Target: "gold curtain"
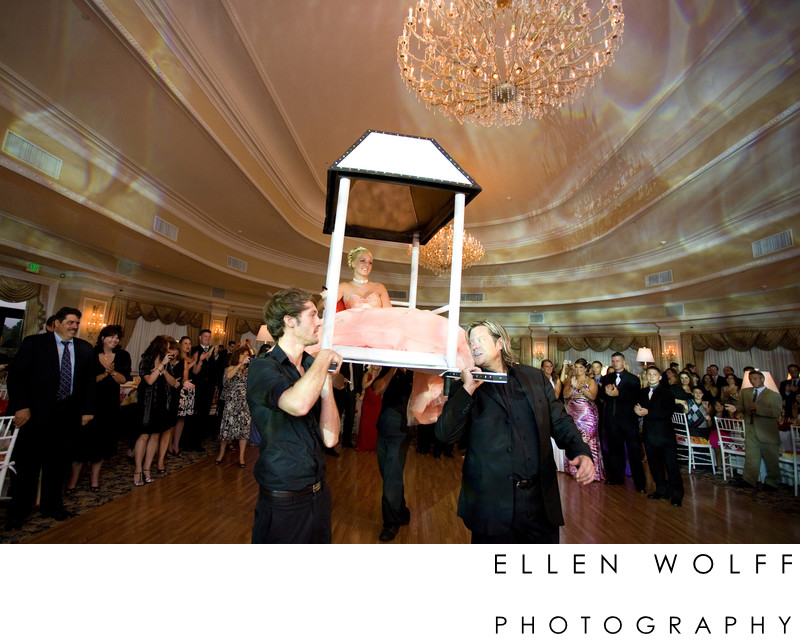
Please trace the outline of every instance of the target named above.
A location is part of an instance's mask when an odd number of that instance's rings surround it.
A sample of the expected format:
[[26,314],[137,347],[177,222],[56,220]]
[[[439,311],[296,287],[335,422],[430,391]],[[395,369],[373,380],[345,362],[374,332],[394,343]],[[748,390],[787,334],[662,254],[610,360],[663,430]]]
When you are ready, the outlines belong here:
[[124,297],[118,295],[114,295],[111,300],[108,313],[106,317],[108,325],[119,325],[124,327],[126,319],[128,300]]
[[[721,332],[688,334],[688,342],[697,358],[698,372],[703,372],[700,361],[703,353],[710,348],[716,351],[722,351],[729,348],[739,351],[745,351],[754,347],[767,351],[782,347],[791,351],[795,362],[800,361],[800,326],[795,328],[758,330],[750,329],[732,329]],[[687,343],[682,334],[682,343]]]
[[548,340],[548,356],[554,364],[562,364],[565,352],[571,349],[582,351],[591,350],[597,352],[604,352],[610,350],[616,352],[622,352],[630,348],[637,349],[645,347],[650,348],[657,361],[661,353],[661,345],[660,335],[632,335],[608,337],[598,336],[587,336],[549,335]]
[[[202,312],[178,308],[164,304],[156,304],[127,300],[125,307],[125,313],[124,330],[127,337],[133,332],[137,318],[141,317],[150,322],[158,320],[166,324],[175,324],[187,326],[187,333],[193,344],[197,344],[200,330],[204,327],[203,323],[208,315]],[[112,308],[115,303],[112,298]],[[117,304],[122,305],[121,301]]]
[[45,309],[42,298],[47,296],[47,287],[40,284],[5,276],[0,276],[0,299],[16,303],[26,301],[26,305],[22,330],[22,338],[37,332],[44,326],[46,320]]
[[0,276],[0,299],[11,302],[18,302],[27,301],[39,295],[41,290],[40,284],[4,276]]

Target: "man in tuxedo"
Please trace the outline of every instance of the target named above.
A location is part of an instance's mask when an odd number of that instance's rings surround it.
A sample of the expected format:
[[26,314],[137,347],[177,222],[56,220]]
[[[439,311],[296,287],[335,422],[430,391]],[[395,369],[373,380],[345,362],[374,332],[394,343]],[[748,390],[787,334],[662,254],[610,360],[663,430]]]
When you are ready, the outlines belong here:
[[656,486],[655,492],[648,495],[648,499],[670,499],[673,506],[681,506],[684,493],[684,489],[678,463],[677,441],[672,421],[672,416],[675,400],[668,383],[662,382],[659,369],[655,366],[649,366],[646,371],[647,387],[640,391],[639,401],[634,407],[635,414],[643,418],[643,440],[648,460],[648,464]]
[[781,478],[779,466],[780,448],[780,439],[777,421],[782,409],[781,398],[779,394],[765,387],[765,377],[760,371],[752,370],[747,373],[753,388],[742,388],[736,409],[745,421],[745,461],[742,479],[730,482],[735,486],[754,488],[760,473],[761,460],[763,457],[767,471],[767,477],[763,485],[763,490],[774,491],[780,486]]
[[603,377],[600,388],[600,396],[603,402],[603,427],[608,447],[608,461],[606,461],[607,485],[624,485],[625,469],[625,457],[626,449],[631,472],[636,490],[641,493],[646,492],[646,480],[643,467],[638,418],[633,408],[638,403],[641,387],[639,378],[625,369],[626,363],[623,353],[615,352],[611,359],[612,370]]
[[[594,479],[594,466],[590,450],[561,402],[556,400],[552,386],[541,370],[517,363],[507,333],[499,324],[484,319],[469,327],[469,341],[476,367],[462,370],[460,382],[454,383],[435,429],[436,438],[445,443],[455,443],[464,434],[466,441],[466,451],[457,513],[471,531],[473,543],[559,543],[559,525],[564,524],[551,441],[551,435],[560,448],[564,449],[577,469],[576,481],[586,485]],[[490,383],[477,380],[472,374],[481,370],[508,374],[507,384]]]
[[64,307],[55,314],[54,331],[25,337],[10,368],[8,381],[9,405],[18,434],[14,452],[16,475],[12,475],[11,496],[6,525],[7,529],[19,528],[27,517],[35,501],[40,472],[42,477],[40,508],[44,516],[62,520],[73,516],[63,508],[62,487],[69,460],[69,445],[79,427],[84,426],[93,418],[95,378],[93,371],[95,358],[91,344],[76,337],[80,324],[81,312],[76,308]]
[[192,370],[191,380],[195,385],[195,402],[194,415],[184,431],[185,450],[198,452],[203,450],[202,445],[203,438],[211,432],[212,420],[209,416],[218,379],[220,359],[219,354],[219,346],[211,347],[211,339],[212,335],[210,329],[202,329],[199,335],[199,344],[193,348],[192,354],[197,356],[197,360]]
[[790,364],[788,367],[790,377],[786,380],[782,381],[779,386],[779,391],[783,405],[787,415],[790,415],[792,408],[792,403],[795,394],[800,388],[800,369],[797,364]]

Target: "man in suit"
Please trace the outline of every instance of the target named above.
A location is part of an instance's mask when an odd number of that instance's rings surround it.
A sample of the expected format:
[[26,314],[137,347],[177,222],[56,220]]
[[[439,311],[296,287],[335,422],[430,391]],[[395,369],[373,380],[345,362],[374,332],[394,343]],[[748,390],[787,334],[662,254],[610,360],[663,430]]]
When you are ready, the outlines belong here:
[[780,448],[780,439],[777,419],[780,415],[782,407],[781,398],[779,394],[765,387],[765,377],[760,371],[752,370],[747,373],[753,388],[742,388],[736,409],[745,421],[745,461],[742,479],[731,481],[734,486],[754,488],[760,473],[761,460],[763,457],[767,471],[767,477],[763,485],[765,491],[774,491],[780,486],[781,478],[779,466]]
[[192,370],[191,380],[195,385],[195,413],[184,432],[185,450],[198,452],[203,450],[202,441],[204,437],[211,433],[212,420],[210,416],[210,411],[218,379],[220,359],[219,354],[219,346],[211,346],[212,332],[208,329],[202,329],[199,335],[199,344],[193,348],[192,354],[197,356],[197,360]]
[[790,378],[781,382],[779,386],[779,391],[783,405],[788,417],[792,409],[791,405],[795,394],[800,388],[800,368],[795,364],[790,364],[788,367]]
[[9,405],[18,434],[14,454],[16,474],[12,476],[11,501],[7,516],[6,529],[19,528],[27,517],[35,501],[40,472],[42,479],[40,508],[44,516],[62,520],[73,516],[63,508],[62,487],[69,460],[69,445],[79,427],[93,419],[95,378],[93,371],[95,358],[91,344],[76,337],[80,323],[81,312],[75,308],[63,307],[55,314],[54,331],[25,337],[10,369],[8,381]]
[[606,461],[607,485],[624,485],[626,449],[631,472],[636,490],[641,493],[645,493],[646,483],[642,458],[638,419],[633,407],[638,403],[641,387],[639,378],[625,369],[626,363],[623,353],[615,352],[611,359],[612,369],[601,379],[600,396],[603,401],[603,425],[608,447],[608,461]]
[[[507,333],[499,324],[486,320],[470,325],[468,337],[476,367],[462,370],[460,382],[454,383],[435,428],[436,438],[445,443],[455,443],[463,434],[467,442],[457,514],[472,531],[472,543],[559,543],[559,526],[564,524],[551,442],[551,435],[560,448],[564,449],[577,469],[576,481],[586,485],[594,479],[594,467],[590,450],[562,404],[555,399],[553,388],[541,370],[517,363]],[[486,383],[475,379],[473,373],[481,370],[508,374],[507,384]]]
[[684,493],[684,489],[678,463],[677,442],[674,428],[671,419],[675,403],[675,399],[670,389],[669,384],[661,381],[660,372],[656,366],[649,366],[646,371],[647,387],[640,391],[639,403],[634,406],[635,414],[643,418],[643,440],[651,473],[656,486],[655,492],[648,495],[648,499],[670,499],[673,506],[681,506]]
[[717,387],[717,389],[721,388],[724,385],[726,385],[726,381],[724,376],[720,375],[719,371],[719,367],[715,364],[710,364],[707,369],[707,373],[712,377],[713,385]]

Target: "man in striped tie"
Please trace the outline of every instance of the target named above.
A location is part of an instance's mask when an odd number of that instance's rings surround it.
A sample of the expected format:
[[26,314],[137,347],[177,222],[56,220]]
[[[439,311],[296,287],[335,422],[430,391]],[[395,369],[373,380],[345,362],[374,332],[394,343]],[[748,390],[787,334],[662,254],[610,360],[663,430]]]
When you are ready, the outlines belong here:
[[19,431],[13,456],[17,473],[13,475],[10,491],[12,497],[7,516],[6,530],[19,528],[27,517],[35,501],[40,471],[42,478],[40,506],[44,516],[60,520],[68,519],[72,514],[66,511],[62,499],[62,487],[69,461],[70,449],[78,431],[93,418],[95,378],[93,372],[94,356],[91,344],[76,337],[80,324],[81,312],[76,308],[64,307],[55,314],[54,331],[25,337],[11,366],[8,380],[9,412],[13,413],[15,427]]

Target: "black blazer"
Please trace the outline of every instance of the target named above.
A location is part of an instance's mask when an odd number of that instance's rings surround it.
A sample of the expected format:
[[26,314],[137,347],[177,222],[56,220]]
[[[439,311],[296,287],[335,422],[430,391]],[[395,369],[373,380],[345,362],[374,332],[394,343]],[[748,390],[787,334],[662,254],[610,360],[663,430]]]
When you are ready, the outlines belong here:
[[[458,506],[458,514],[470,530],[489,535],[505,533],[510,527],[513,514],[514,489],[512,479],[513,460],[512,455],[513,438],[510,420],[498,388],[500,384],[484,383],[470,396],[464,389],[461,381],[454,383],[435,429],[436,438],[445,443],[455,443],[465,432],[467,436],[467,449],[462,474],[462,483]],[[554,526],[563,525],[563,520],[554,459],[550,437],[554,438],[559,447],[565,450],[570,458],[583,454],[591,457],[591,452],[562,404],[555,399],[553,388],[541,370],[523,365],[516,365],[512,368],[520,380],[534,413],[539,434],[540,472],[541,487],[549,524]]]
[[[8,386],[10,415],[21,409],[30,409],[31,413],[30,423],[34,426],[41,426],[49,421],[56,402],[60,379],[60,365],[55,333],[48,332],[43,334],[32,335],[25,338],[9,369]],[[75,361],[72,385],[73,389],[70,407],[76,414],[76,418],[82,415],[94,415],[95,378],[93,364],[96,359],[92,346],[86,341],[76,338],[74,342]]]
[[599,389],[600,396],[603,401],[603,417],[605,427],[617,424],[624,429],[638,432],[638,417],[632,409],[640,399],[641,383],[638,377],[625,370],[621,373],[621,380],[618,387],[619,395],[615,397],[608,397],[605,392],[605,386],[616,382],[616,372],[612,371],[603,376]]
[[677,444],[675,430],[672,420],[675,404],[675,398],[668,384],[662,383],[655,388],[652,398],[648,399],[650,388],[645,388],[640,391],[640,405],[648,410],[648,414],[643,417],[643,440],[646,445],[661,447],[668,446],[673,446]]

